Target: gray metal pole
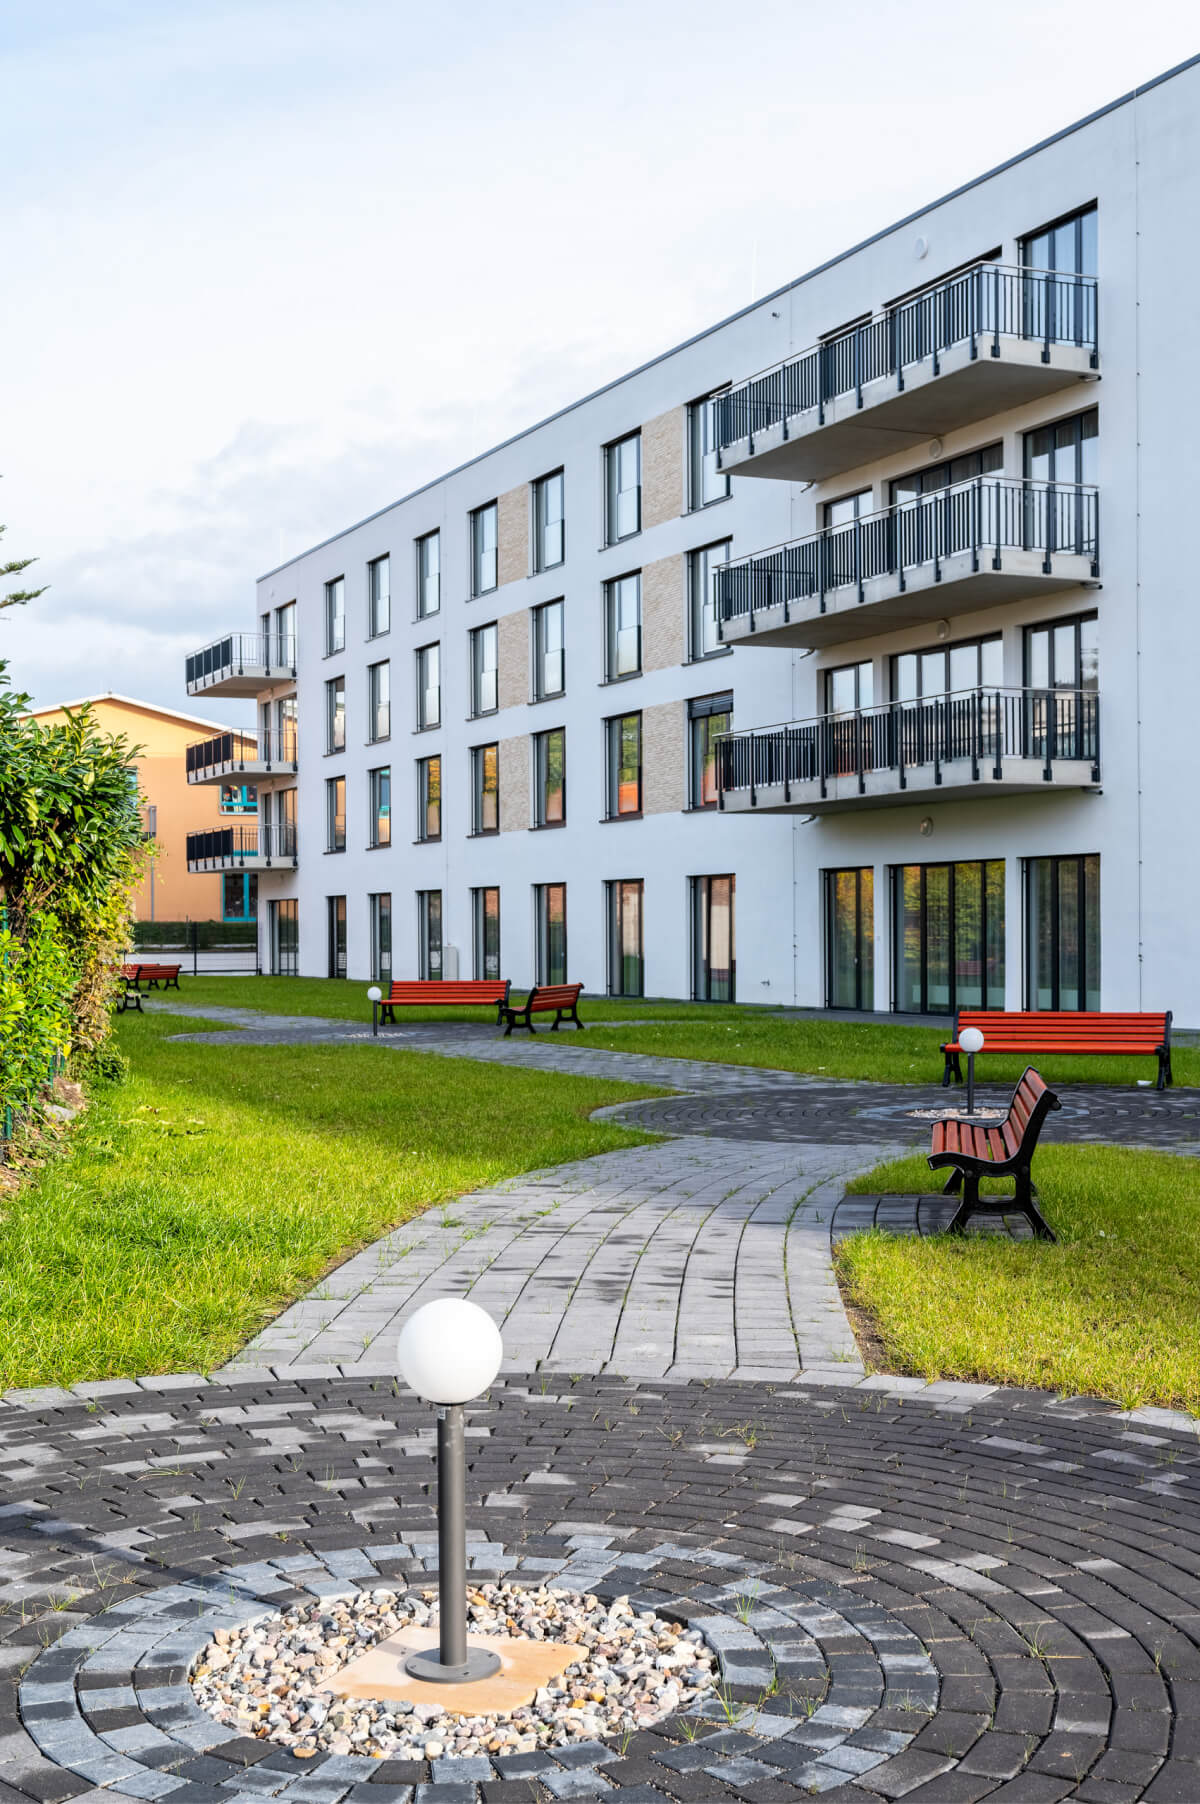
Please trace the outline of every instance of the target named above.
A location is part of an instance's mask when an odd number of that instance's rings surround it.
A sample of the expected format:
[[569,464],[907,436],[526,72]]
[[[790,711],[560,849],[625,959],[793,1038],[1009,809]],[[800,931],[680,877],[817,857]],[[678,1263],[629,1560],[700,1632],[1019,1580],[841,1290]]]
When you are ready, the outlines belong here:
[[967,1115],[974,1114],[974,1053],[968,1053],[967,1058],[968,1073],[967,1078]]
[[465,1444],[463,1406],[450,1404],[439,1411],[437,1430],[438,1462],[439,1606],[440,1622],[440,1659],[444,1667],[463,1667],[466,1662]]

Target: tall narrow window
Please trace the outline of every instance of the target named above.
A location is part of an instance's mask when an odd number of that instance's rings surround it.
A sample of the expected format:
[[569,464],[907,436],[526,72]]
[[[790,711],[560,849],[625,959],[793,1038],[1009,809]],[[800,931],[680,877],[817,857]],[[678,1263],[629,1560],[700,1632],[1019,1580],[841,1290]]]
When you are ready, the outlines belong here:
[[564,602],[560,599],[545,604],[533,610],[534,664],[534,699],[538,701],[561,695],[565,689]]
[[1095,344],[1095,283],[1080,278],[1093,278],[1098,273],[1097,210],[1094,205],[1047,226],[1023,240],[1021,250],[1024,331],[1031,337],[1081,344]]
[[328,943],[328,977],[332,979],[345,979],[347,971],[346,897],[342,895],[327,897]]
[[1084,760],[1099,758],[1098,717],[1094,699],[1098,686],[1098,618],[1094,613],[1025,629],[1024,664],[1027,724],[1027,755],[1044,759],[1049,749],[1051,756]]
[[641,673],[642,661],[641,575],[639,571],[606,584],[606,674],[609,681]]
[[295,976],[298,972],[298,903],[294,898],[268,902],[268,937],[271,975]]
[[719,469],[715,423],[716,397],[710,397],[692,404],[689,409],[689,466],[690,506],[695,511],[727,497],[730,492],[730,477]]
[[641,527],[641,434],[637,432],[609,445],[605,451],[606,473],[606,542],[611,545],[638,532]]
[[376,637],[390,632],[391,616],[390,583],[390,558],[384,555],[368,564],[368,637]]
[[497,711],[498,704],[498,627],[496,622],[470,631],[471,695],[471,715],[475,717]]
[[440,647],[437,643],[418,649],[416,656],[417,694],[417,716],[418,728],[422,730],[438,726],[441,720]]
[[566,820],[565,780],[565,728],[557,728],[534,736],[535,825],[541,827],[564,825]]
[[374,848],[389,846],[391,842],[391,767],[380,767],[369,771],[369,847]]
[[873,867],[825,871],[826,1007],[855,1010],[871,1010],[874,1006],[874,956]]
[[1026,904],[1027,1008],[1062,1012],[1101,1009],[1100,858],[1095,855],[1032,858],[1025,862]]
[[426,980],[441,980],[443,973],[442,909],[442,891],[418,891],[418,952],[419,976]]
[[892,872],[893,965],[896,1008],[902,1012],[953,1014],[959,1007],[1005,1007],[1005,877],[1003,860],[898,866]]
[[297,761],[298,749],[298,703],[295,695],[276,700],[273,706],[273,722],[274,738],[269,754],[272,759],[285,763]]
[[471,748],[473,834],[477,836],[499,832],[499,791],[498,744],[491,744]]
[[344,578],[339,577],[325,584],[325,645],[326,655],[332,655],[344,649],[345,645],[345,595]]
[[[292,601],[275,608],[275,644],[273,661],[284,668],[294,668],[296,660],[296,603]],[[264,617],[265,623],[270,621],[269,615]]]
[[693,996],[696,1001],[732,1002],[735,998],[734,915],[735,877],[730,875],[695,877],[691,881],[693,910],[692,936],[693,956]]
[[[1031,481],[1049,485],[1043,490],[1028,490],[1025,505],[1030,516],[1028,539],[1050,553],[1056,551],[1095,556],[1092,497],[1083,491],[1096,483],[1098,471],[1098,409],[1085,412],[1024,434],[1024,476]],[[1044,522],[1037,516],[1045,508]]]
[[565,553],[564,526],[564,475],[561,470],[541,478],[535,485],[534,507],[535,517],[535,569],[542,572],[563,562]]
[[473,889],[473,975],[478,980],[499,980],[501,973],[500,934],[500,890],[495,887]]
[[643,925],[643,880],[622,880],[607,884],[609,925],[608,993],[614,996],[641,997],[644,993]]
[[[909,703],[977,688],[995,689],[1001,686],[1003,679],[1002,639],[999,634],[984,639],[967,641],[951,646],[893,656],[891,663],[891,701]],[[862,667],[846,667],[852,671]]]
[[388,738],[390,734],[390,661],[386,660],[368,667],[368,698],[369,740],[373,742]]
[[498,509],[496,501],[472,511],[470,518],[472,596],[479,596],[496,588],[497,582]]
[[327,824],[327,837],[326,848],[328,852],[344,852],[346,845],[346,779],[340,776],[326,780]]
[[371,977],[376,981],[389,985],[392,977],[392,897],[390,892],[370,894]]
[[225,872],[222,877],[222,922],[252,922],[257,920],[257,874],[249,872]]
[[824,672],[825,696],[825,712],[832,716],[851,714],[872,707],[874,702],[873,664],[869,659],[858,663],[829,669]]
[[606,722],[607,746],[607,818],[613,819],[640,814],[642,807],[642,717],[639,712],[610,719]]
[[342,752],[345,748],[345,686],[344,677],[338,677],[325,682],[326,710],[326,753]]
[[717,569],[729,560],[730,541],[723,542],[690,552],[688,564],[691,625],[690,642],[690,655],[693,660],[703,658],[727,650],[720,638],[718,618]]
[[442,838],[442,761],[440,755],[418,761],[418,839],[422,841],[436,841]]
[[436,614],[440,609],[440,532],[434,531],[416,540],[416,580],[417,618],[424,618]]
[[691,784],[690,805],[694,808],[716,808],[720,802],[717,766],[717,742],[720,736],[731,731],[733,698],[730,692],[692,699],[689,703],[690,758]]
[[561,883],[535,885],[536,953],[536,983],[548,985],[564,984],[567,980],[566,884]]

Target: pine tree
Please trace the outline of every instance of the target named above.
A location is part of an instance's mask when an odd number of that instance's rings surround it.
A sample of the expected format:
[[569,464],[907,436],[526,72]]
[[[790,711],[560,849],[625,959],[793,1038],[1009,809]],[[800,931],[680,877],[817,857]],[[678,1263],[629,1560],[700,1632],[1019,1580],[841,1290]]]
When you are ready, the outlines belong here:
[[[18,589],[0,596],[0,610],[16,605],[22,605],[44,593],[46,586],[26,590]],[[0,579],[6,579],[19,574],[36,561],[34,557],[0,562]],[[0,524],[0,539],[4,534],[7,528]]]

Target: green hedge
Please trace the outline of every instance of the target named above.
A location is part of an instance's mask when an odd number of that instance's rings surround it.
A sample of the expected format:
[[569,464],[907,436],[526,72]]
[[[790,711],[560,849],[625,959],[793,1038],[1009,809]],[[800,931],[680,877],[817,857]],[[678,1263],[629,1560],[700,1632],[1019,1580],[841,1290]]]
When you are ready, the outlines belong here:
[[132,949],[136,951],[165,948],[191,949],[194,931],[200,951],[216,947],[251,946],[256,945],[256,923],[205,921],[200,922],[155,920],[134,922],[132,932]]

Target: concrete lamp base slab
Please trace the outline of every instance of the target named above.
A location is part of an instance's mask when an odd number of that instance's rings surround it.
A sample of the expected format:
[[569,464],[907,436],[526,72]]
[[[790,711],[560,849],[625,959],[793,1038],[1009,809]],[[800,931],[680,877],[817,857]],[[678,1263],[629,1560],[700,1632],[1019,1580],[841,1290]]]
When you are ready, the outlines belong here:
[[343,1696],[435,1705],[449,1712],[473,1716],[505,1713],[532,1703],[538,1689],[587,1656],[587,1649],[575,1643],[536,1641],[522,1637],[467,1635],[468,1659],[475,1651],[495,1653],[500,1667],[490,1676],[460,1682],[418,1679],[407,1671],[405,1661],[414,1652],[437,1658],[437,1625],[400,1629],[348,1664],[322,1688]]

